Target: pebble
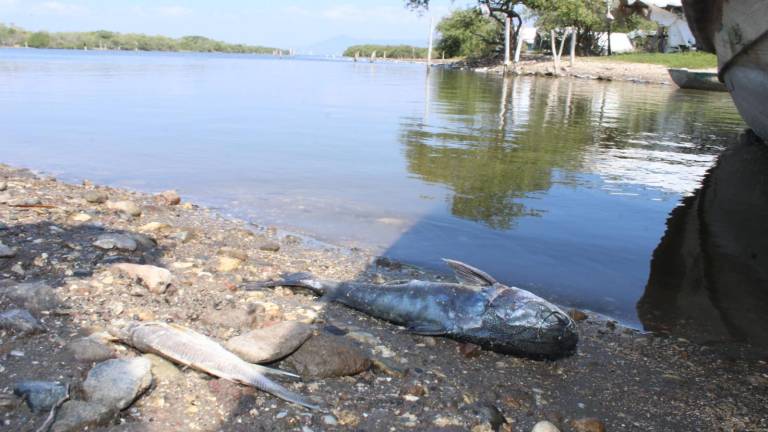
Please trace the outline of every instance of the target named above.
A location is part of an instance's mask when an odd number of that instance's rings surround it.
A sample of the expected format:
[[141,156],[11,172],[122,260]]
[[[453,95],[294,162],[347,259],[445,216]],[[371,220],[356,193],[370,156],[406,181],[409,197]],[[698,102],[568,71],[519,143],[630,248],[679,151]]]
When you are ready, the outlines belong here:
[[23,381],[18,383],[14,386],[13,393],[17,396],[25,400],[30,409],[36,413],[48,411],[68,395],[69,390],[67,385],[59,382],[33,381]]
[[204,323],[234,329],[254,329],[260,327],[261,323],[267,322],[278,318],[282,315],[282,311],[276,305],[263,303],[251,303],[244,308],[240,307],[220,310],[212,309],[208,309],[201,315],[200,320]]
[[125,409],[141,394],[148,389],[152,381],[151,362],[142,356],[128,359],[113,359],[99,363],[89,371],[86,379],[83,383],[83,390],[88,401],[99,403],[118,411]]
[[333,426],[337,425],[338,423],[337,419],[334,416],[330,415],[325,415],[324,417],[323,415],[323,420],[324,424],[328,425]]
[[119,264],[114,264],[111,268],[115,271],[126,275],[131,278],[140,280],[143,285],[151,292],[155,294],[164,294],[173,281],[173,274],[168,270],[160,267],[149,265],[143,265],[127,263],[121,263]]
[[0,192],[0,204],[5,204],[11,201],[12,199],[12,197],[10,193],[6,192]]
[[572,319],[577,322],[586,320],[588,317],[588,315],[582,311],[581,311],[577,309],[573,309],[569,310],[568,314],[571,318]]
[[242,264],[243,261],[239,259],[225,256],[218,258],[218,263],[216,269],[218,272],[223,273],[231,272],[238,269]]
[[531,432],[560,432],[560,430],[552,423],[548,421],[541,421],[537,423],[536,423]]
[[42,202],[39,198],[35,197],[28,197],[24,198],[19,198],[8,201],[8,204],[12,206],[37,206],[42,204]]
[[135,203],[131,201],[107,201],[107,208],[118,211],[134,217],[141,216],[142,212],[141,208]]
[[159,222],[151,222],[149,223],[144,225],[139,228],[140,231],[154,232],[166,230],[170,229],[172,227],[168,224]]
[[251,331],[242,335],[231,338],[225,345],[228,349],[246,361],[253,363],[268,363],[286,357],[300,347],[312,334],[312,326],[295,321],[284,321],[271,326]]
[[39,312],[52,310],[60,306],[59,300],[54,290],[49,286],[41,282],[27,283],[15,284],[7,286],[0,286],[0,294],[8,299],[14,304],[35,313]]
[[84,198],[87,202],[95,204],[102,204],[106,202],[110,198],[106,192],[98,190],[87,191],[84,195]]
[[113,358],[114,354],[111,348],[98,341],[93,338],[86,337],[77,339],[67,344],[66,349],[76,360],[84,363],[101,362]]
[[11,330],[21,335],[30,335],[45,332],[45,327],[33,316],[26,309],[12,309],[7,311],[0,313],[0,329],[4,329]]
[[80,213],[73,215],[71,218],[72,221],[77,222],[87,222],[91,220],[92,218],[91,216],[85,213]]
[[174,206],[180,204],[181,200],[180,196],[178,194],[175,190],[168,190],[155,195],[155,199],[158,203],[170,206]]
[[594,418],[585,418],[581,419],[572,420],[570,423],[573,432],[606,432],[605,425],[600,421]]
[[115,249],[129,251],[134,251],[139,247],[137,242],[131,235],[110,233],[99,236],[93,245],[101,249],[108,250]]
[[219,249],[219,250],[217,255],[236,259],[242,261],[247,261],[249,257],[247,252],[242,250],[230,247],[223,247]]
[[260,245],[259,246],[259,250],[263,251],[272,252],[277,252],[279,251],[281,247],[279,243],[275,242],[267,242]]
[[287,364],[294,368],[301,376],[311,378],[321,378],[338,377],[352,375],[365,371],[371,367],[371,360],[359,349],[346,342],[340,337],[324,334],[320,334],[313,337],[306,342],[294,353],[285,360]]
[[15,257],[17,252],[16,249],[7,246],[1,242],[0,243],[0,258],[10,258]]
[[0,192],[6,191],[7,189],[7,182],[5,181],[0,181]]

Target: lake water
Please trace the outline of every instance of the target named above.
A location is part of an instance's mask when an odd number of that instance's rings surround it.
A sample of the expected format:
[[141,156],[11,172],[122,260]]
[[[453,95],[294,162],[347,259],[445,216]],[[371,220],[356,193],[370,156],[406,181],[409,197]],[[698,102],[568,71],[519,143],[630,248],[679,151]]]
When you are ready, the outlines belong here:
[[51,172],[67,180],[84,179],[151,192],[175,187],[186,198],[263,225],[278,225],[339,244],[360,246],[406,262],[443,270],[441,256],[462,260],[484,269],[505,283],[521,286],[562,304],[595,310],[638,325],[636,308],[648,282],[651,257],[664,234],[667,218],[683,197],[692,194],[717,155],[744,127],[727,94],[677,90],[673,87],[525,77],[509,78],[457,71],[434,70],[427,74],[423,65],[295,59],[237,55],[88,52],[0,49],[0,162]]

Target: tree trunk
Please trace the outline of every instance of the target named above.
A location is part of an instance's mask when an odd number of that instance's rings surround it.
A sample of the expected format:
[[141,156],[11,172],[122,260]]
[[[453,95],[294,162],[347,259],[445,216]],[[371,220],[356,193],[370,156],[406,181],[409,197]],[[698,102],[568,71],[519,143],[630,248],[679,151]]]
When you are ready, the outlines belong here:
[[557,75],[559,74],[560,64],[560,59],[558,55],[557,48],[556,38],[556,34],[555,30],[551,30],[551,46],[554,64],[554,74]]
[[574,28],[571,30],[570,51],[570,66],[573,67],[575,63],[576,47],[577,30],[578,29]]

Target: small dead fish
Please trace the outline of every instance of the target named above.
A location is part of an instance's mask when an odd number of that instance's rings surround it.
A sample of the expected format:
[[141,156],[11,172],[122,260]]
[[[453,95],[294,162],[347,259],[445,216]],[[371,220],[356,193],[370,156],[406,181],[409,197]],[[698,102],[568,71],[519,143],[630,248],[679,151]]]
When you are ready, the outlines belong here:
[[258,289],[262,287],[289,286],[303,287],[323,296],[323,300],[337,302],[362,312],[406,327],[415,334],[446,336],[462,342],[469,342],[497,352],[535,357],[555,358],[567,355],[574,351],[578,341],[576,327],[571,318],[555,305],[523,289],[505,286],[483,271],[458,261],[444,260],[454,271],[459,283],[426,282],[417,280],[392,282],[381,285],[368,283],[338,282],[318,280],[305,273],[287,274],[280,280],[248,284],[245,289]]
[[291,373],[246,362],[213,340],[204,335],[182,326],[157,322],[133,322],[122,328],[110,329],[110,333],[118,339],[142,352],[154,353],[179,364],[187,366],[227,380],[254,387],[290,402],[312,409],[321,409],[318,405],[266,378],[268,374],[298,379],[299,377]]

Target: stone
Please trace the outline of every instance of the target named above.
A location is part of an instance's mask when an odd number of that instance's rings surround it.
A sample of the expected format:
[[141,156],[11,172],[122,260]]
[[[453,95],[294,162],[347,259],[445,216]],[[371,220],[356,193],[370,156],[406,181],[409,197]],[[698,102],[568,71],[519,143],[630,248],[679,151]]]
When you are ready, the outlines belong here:
[[251,331],[242,335],[231,338],[226,342],[225,347],[246,361],[253,363],[269,363],[287,356],[300,347],[312,334],[313,326],[295,321],[284,321],[271,326]]
[[226,308],[220,310],[210,309],[203,313],[200,318],[203,323],[220,326],[225,328],[240,329],[254,329],[260,327],[262,323],[271,321],[273,317],[278,319],[282,314],[278,307],[277,311],[266,309],[272,304],[254,303],[250,303],[246,307]]
[[577,309],[573,309],[569,310],[568,315],[575,321],[583,321],[587,319],[588,315],[582,311]]
[[111,348],[107,346],[95,339],[90,337],[86,337],[77,339],[66,345],[66,350],[78,361],[86,363],[101,362],[113,358],[114,354]]
[[157,246],[157,242],[153,238],[143,234],[139,233],[130,233],[126,235],[128,235],[136,241],[139,246],[145,249],[151,249]]
[[21,335],[30,335],[45,332],[45,327],[33,316],[26,309],[12,309],[7,311],[0,313],[0,329],[4,329],[13,331]]
[[42,204],[41,198],[33,197],[22,197],[24,198],[19,198],[8,201],[8,205],[20,207],[26,207],[37,206]]
[[91,220],[92,218],[91,216],[85,213],[80,213],[73,215],[71,218],[72,221],[77,222],[87,222]]
[[134,251],[138,248],[138,244],[135,239],[131,236],[124,234],[109,233],[99,236],[93,245],[101,249],[108,250],[115,249],[127,251]]
[[140,395],[150,387],[152,381],[151,362],[143,357],[125,359],[113,359],[99,363],[89,371],[86,379],[83,383],[83,390],[88,401],[98,403],[113,409],[117,412],[126,408]]
[[25,400],[30,409],[35,413],[48,412],[64,398],[68,396],[69,390],[67,385],[59,382],[33,381],[22,381],[15,385],[13,391],[15,395]]
[[6,181],[0,181],[0,192],[6,191],[8,186]]
[[178,194],[175,190],[168,190],[155,195],[155,199],[158,203],[166,205],[172,206],[180,204],[181,200],[180,196]]
[[249,257],[247,252],[242,250],[230,247],[223,247],[218,250],[218,255],[233,258],[242,261],[247,261]]
[[552,423],[548,421],[539,421],[533,428],[531,432],[560,432],[560,430]]
[[106,203],[108,208],[135,217],[141,216],[142,212],[141,208],[135,203],[131,201],[107,201]]
[[161,294],[165,293],[167,289],[173,281],[173,274],[168,270],[160,267],[149,265],[143,265],[127,263],[114,264],[111,268],[116,272],[124,274],[134,279],[138,279],[149,291],[155,294]]
[[83,197],[87,202],[95,204],[102,204],[108,201],[109,197],[107,193],[103,191],[97,190],[92,190],[86,192]]
[[241,266],[243,261],[236,258],[223,256],[218,258],[218,263],[215,269],[219,272],[224,273],[230,272],[236,270]]
[[267,242],[260,245],[259,248],[262,251],[273,252],[277,252],[279,251],[281,247],[279,243],[275,242]]
[[6,192],[0,192],[0,204],[5,204],[11,201],[12,199],[12,197],[10,193]]
[[17,250],[13,248],[7,246],[1,242],[0,243],[0,258],[12,258],[16,256]]
[[167,230],[171,228],[172,227],[168,224],[159,222],[151,222],[149,223],[144,225],[139,228],[139,230],[147,232],[155,232]]
[[184,374],[171,362],[155,354],[146,354],[142,357],[150,361],[153,378],[159,381],[172,382],[179,378]]
[[14,284],[6,286],[0,286],[0,295],[6,297],[14,304],[32,312],[50,311],[60,306],[59,300],[54,290],[49,286],[41,282]]
[[488,403],[478,402],[469,405],[463,408],[474,420],[484,424],[490,424],[493,431],[498,431],[503,424],[507,423],[506,419],[499,409],[495,405]]
[[573,432],[606,432],[606,428],[604,424],[600,421],[594,418],[584,418],[580,419],[576,419],[569,422]]
[[77,432],[87,430],[90,428],[107,424],[113,419],[117,412],[113,409],[102,404],[82,401],[78,400],[71,400],[64,403],[57,414],[56,419],[50,430],[52,432]]
[[303,377],[320,379],[324,378],[354,375],[369,369],[372,363],[370,359],[359,349],[346,342],[340,337],[324,334],[320,334],[313,337],[303,344],[299,349],[286,359],[286,363],[299,373]]

